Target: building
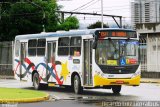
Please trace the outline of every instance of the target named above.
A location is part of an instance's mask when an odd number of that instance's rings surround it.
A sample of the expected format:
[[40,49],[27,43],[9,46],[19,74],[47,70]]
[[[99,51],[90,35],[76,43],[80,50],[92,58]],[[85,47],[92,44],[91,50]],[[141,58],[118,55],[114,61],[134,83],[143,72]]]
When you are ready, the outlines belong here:
[[135,28],[136,26],[136,24],[141,23],[155,23],[160,22],[160,0],[132,0],[131,3],[131,19],[132,27]]
[[160,78],[160,23],[143,23],[139,24],[136,24],[137,32],[141,35],[139,36],[140,38],[140,59],[141,65],[142,77],[151,78]]
[[141,65],[142,77],[151,78],[160,78],[160,0],[132,0],[131,5],[131,19],[132,27],[136,29],[139,34],[140,42],[140,59]]

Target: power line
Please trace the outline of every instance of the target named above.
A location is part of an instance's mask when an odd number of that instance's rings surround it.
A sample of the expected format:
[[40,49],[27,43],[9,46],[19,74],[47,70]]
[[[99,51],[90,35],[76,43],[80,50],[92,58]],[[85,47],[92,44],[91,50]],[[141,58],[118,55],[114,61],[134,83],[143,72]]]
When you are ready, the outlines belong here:
[[[129,9],[130,8],[125,8],[121,9],[118,9],[106,10],[103,11],[118,11],[116,10],[120,11],[123,11],[130,12]],[[102,12],[99,10],[87,10],[89,11],[85,10],[86,13],[86,11],[89,12],[94,12],[92,11],[97,12]]]
[[[123,8],[116,8],[116,9],[105,9],[104,11],[117,11],[117,10],[128,11],[128,9],[131,9],[129,8],[129,5],[124,5],[124,6],[113,6],[113,7],[123,7]],[[89,5],[88,6],[86,5],[87,7],[84,6],[85,7],[78,10],[80,11],[83,10],[98,2],[99,0],[97,0],[98,1],[93,2]],[[95,11],[95,12],[101,12],[99,11],[99,8],[91,8],[92,9],[92,12]],[[106,8],[110,8],[110,7],[106,7]],[[91,12],[90,10],[88,12]],[[93,10],[93,9],[95,9],[95,10]],[[86,10],[85,10],[86,13]],[[112,7],[111,7],[112,8]],[[98,10],[97,9],[98,9]],[[130,11],[129,12],[130,12]]]
[[0,2],[0,4],[8,4],[19,3],[19,4],[24,3],[29,3],[27,2],[21,1],[23,2]]
[[[94,13],[90,13],[80,12],[75,12],[61,11],[55,11],[59,13],[72,14],[77,14],[81,15],[79,14],[83,15],[81,14],[86,15],[90,15],[101,16],[101,14]],[[105,14],[102,16],[113,17],[122,18],[122,16],[116,15],[109,15]]]
[[[85,20],[90,21],[101,21],[99,19],[87,18],[89,19],[85,19]],[[114,22],[114,20],[108,19],[104,19],[104,22]],[[80,20],[84,20],[84,18],[77,18]],[[123,20],[121,21],[125,21],[127,20]]]
[[0,16],[20,16],[27,17],[32,15],[36,15],[41,13],[43,12],[36,12],[34,13],[27,13],[15,14],[11,14],[3,15],[3,14]]
[[[84,19],[84,17],[81,17],[81,16],[76,18],[80,19],[78,18],[83,18],[84,20],[86,19],[99,19],[100,15],[99,17],[85,17],[86,18]],[[110,20],[112,18],[103,18],[108,20],[109,19]]]
[[94,1],[96,0],[92,0],[83,5],[71,11],[75,11],[89,4]]
[[83,8],[78,11],[83,10],[85,9],[98,2],[99,1],[101,0],[98,0],[94,2],[86,7]]
[[[118,7],[116,8],[123,7],[130,7],[130,5],[122,5],[120,6],[115,6],[107,7],[109,6],[105,7],[102,8],[112,8],[114,7],[114,8]],[[100,9],[102,7],[98,7],[96,8],[89,8],[92,9]]]
[[[111,17],[117,25],[120,29],[122,26],[122,16],[115,15],[111,15],[103,14],[103,16]],[[65,13],[66,14],[72,14],[70,15],[75,14],[89,15],[101,16],[101,14],[94,13],[90,13],[82,12],[84,13],[80,12],[74,12],[60,11],[55,11],[62,14],[63,17]],[[119,18],[119,24],[118,21],[116,19],[117,18]],[[61,18],[64,19],[64,17]]]

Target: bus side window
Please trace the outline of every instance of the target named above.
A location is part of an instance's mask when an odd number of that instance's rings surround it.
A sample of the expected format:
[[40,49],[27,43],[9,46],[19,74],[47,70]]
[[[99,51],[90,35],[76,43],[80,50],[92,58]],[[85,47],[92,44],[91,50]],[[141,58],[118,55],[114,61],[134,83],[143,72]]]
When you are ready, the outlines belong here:
[[56,42],[55,42],[51,45],[53,45],[52,50],[52,56],[51,54],[52,58],[51,56],[51,62],[54,63],[55,61],[55,53],[56,49],[55,51],[56,47]]
[[61,37],[63,38],[59,38],[58,43],[58,55],[66,56],[69,55],[69,37]]
[[71,37],[70,48],[70,55],[73,56],[80,56],[81,54],[81,37]]
[[33,40],[29,40],[28,43],[28,55],[32,56],[36,56],[37,52],[36,50],[37,46],[37,40],[35,39],[31,39]]
[[45,54],[46,40],[47,39],[38,39],[37,50],[37,56],[44,56]]
[[52,55],[55,59],[55,55],[56,47],[56,43],[53,43],[53,55]]

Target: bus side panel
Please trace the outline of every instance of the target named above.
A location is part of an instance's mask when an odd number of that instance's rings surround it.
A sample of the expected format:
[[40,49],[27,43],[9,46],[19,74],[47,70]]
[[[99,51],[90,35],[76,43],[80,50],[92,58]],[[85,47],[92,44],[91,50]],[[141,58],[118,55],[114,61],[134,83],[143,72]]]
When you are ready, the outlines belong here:
[[[47,77],[47,72],[46,74],[47,70],[46,58],[44,57],[38,56],[40,57],[28,57],[28,59],[30,63],[30,65],[33,67],[30,67],[30,71],[29,71],[31,75],[28,77],[31,78],[32,77],[32,73],[33,71],[37,71],[39,75],[40,81],[40,83],[47,83],[48,82]],[[31,80],[33,79],[29,79],[27,80]]]
[[14,58],[13,61],[14,59],[13,63],[13,67],[14,77],[16,80],[20,80],[20,71],[19,66],[20,68],[20,61],[18,56],[17,58],[14,54]]
[[[81,80],[82,78],[82,71],[81,73],[82,69],[82,58],[81,56],[83,55],[79,56],[58,56],[57,54],[56,59],[56,63],[57,63],[55,67],[55,71],[54,71],[57,77],[57,78],[53,80],[56,81],[56,84],[63,85],[71,85],[71,77],[74,72],[79,74]],[[82,83],[82,80],[81,81]]]
[[[83,85],[82,80],[82,67],[83,69],[82,64],[82,56],[81,58],[82,54],[81,52],[81,56],[70,56],[70,58],[68,66],[70,73],[70,75],[68,75],[68,79],[67,82],[68,80],[67,84],[68,82],[70,86],[71,82],[71,77],[73,73],[77,73],[80,78],[82,86]],[[74,77],[73,76],[73,78],[74,78]]]
[[[82,64],[81,57],[79,56],[62,56],[56,55],[55,62],[53,64],[49,63],[48,66],[48,72],[50,73],[50,77],[48,81],[48,82],[52,82],[59,85],[71,85],[71,76],[73,72],[78,72],[76,73],[81,74],[82,68]],[[79,76],[81,76],[80,74]],[[52,68],[54,69],[51,69]],[[50,71],[51,70],[53,71]]]
[[71,85],[71,72],[69,67],[73,66],[71,64],[70,66],[71,60],[68,56],[58,56],[56,59],[56,61],[60,63],[61,64],[56,65],[56,69],[57,77],[59,78],[59,82],[58,80],[56,80],[56,84],[63,85]]

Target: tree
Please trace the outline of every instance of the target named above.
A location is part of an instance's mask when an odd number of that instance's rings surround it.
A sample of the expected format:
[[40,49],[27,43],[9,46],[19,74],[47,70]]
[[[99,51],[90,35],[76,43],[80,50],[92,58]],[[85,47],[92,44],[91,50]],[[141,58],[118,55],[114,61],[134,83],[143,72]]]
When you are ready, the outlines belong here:
[[65,21],[60,24],[59,25],[58,30],[66,30],[67,31],[71,29],[78,29],[79,27],[79,23],[78,19],[74,16],[69,16],[71,17],[68,17],[64,20]]
[[[31,3],[27,2],[14,2],[16,3],[11,2],[5,3],[1,3],[1,7],[0,26],[0,40],[3,41],[13,40],[16,35],[25,34],[35,33],[39,33],[42,32],[43,17],[44,11],[45,13],[46,18],[45,20],[45,24],[46,32],[52,31],[52,32],[57,30],[58,22],[58,15],[55,11],[59,8],[56,3],[56,0],[49,0],[45,1],[39,0],[32,0],[32,2],[39,6],[36,6]],[[22,0],[18,0],[16,1],[20,1]],[[23,0],[21,1],[25,1],[27,0]],[[40,8],[41,7],[43,8]]]
[[[101,28],[101,23],[102,22],[98,21],[95,23],[91,24],[87,27],[88,29]],[[103,24],[104,29],[105,28],[109,28],[109,25],[107,24]]]

